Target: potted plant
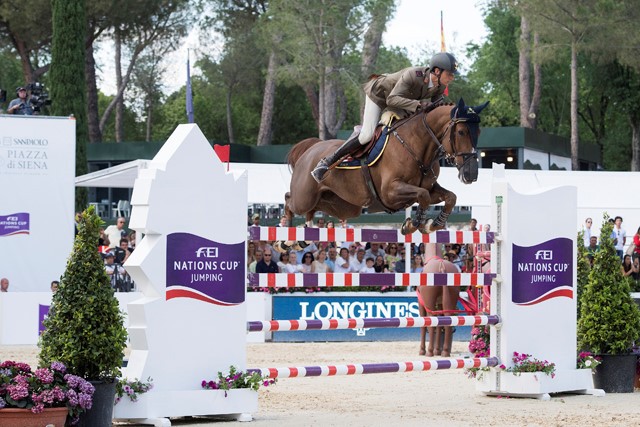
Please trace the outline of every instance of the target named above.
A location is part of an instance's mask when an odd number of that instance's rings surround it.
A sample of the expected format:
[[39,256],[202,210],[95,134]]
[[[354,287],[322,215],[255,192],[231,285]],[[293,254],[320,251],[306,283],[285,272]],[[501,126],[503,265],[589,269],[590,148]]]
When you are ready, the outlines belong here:
[[96,388],[92,409],[81,416],[80,424],[93,427],[111,426],[116,383],[116,379],[120,374],[127,334],[123,324],[123,316],[96,246],[102,221],[96,214],[92,206],[77,216],[78,233],[58,290],[54,295],[48,318],[44,322],[45,329],[40,338],[40,363],[45,366],[53,361],[59,361],[65,364],[69,372],[89,380]]
[[56,427],[63,427],[68,416],[72,425],[76,423],[80,414],[91,408],[94,386],[82,378],[68,373],[64,364],[55,361],[48,367],[44,367],[33,371],[28,364],[10,361],[6,361],[0,364],[0,425],[15,427],[27,425],[52,425]]
[[605,212],[600,235],[601,240],[600,249],[595,255],[593,265],[589,273],[588,281],[581,295],[581,309],[577,332],[578,348],[595,354],[603,361],[596,369],[594,380],[595,386],[609,392],[633,392],[633,384],[636,361],[636,357],[632,352],[634,341],[640,340],[640,311],[631,297],[629,283],[621,274],[621,262],[616,253],[611,235],[613,225],[608,220],[608,216]]

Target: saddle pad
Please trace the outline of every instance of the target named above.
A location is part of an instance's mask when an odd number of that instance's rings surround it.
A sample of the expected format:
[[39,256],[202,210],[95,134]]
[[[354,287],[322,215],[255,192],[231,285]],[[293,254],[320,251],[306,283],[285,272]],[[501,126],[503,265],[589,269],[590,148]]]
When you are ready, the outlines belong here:
[[370,166],[377,162],[385,148],[389,137],[388,131],[390,127],[384,126],[380,135],[373,147],[366,156],[366,158],[359,158],[359,159],[349,156],[342,161],[336,168],[341,169],[353,169],[360,168],[362,160],[366,161],[366,164]]

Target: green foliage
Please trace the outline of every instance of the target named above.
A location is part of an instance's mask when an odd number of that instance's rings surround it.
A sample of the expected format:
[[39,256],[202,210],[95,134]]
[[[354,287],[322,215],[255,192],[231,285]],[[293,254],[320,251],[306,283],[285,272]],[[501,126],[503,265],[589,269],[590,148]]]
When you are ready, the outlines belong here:
[[102,221],[96,214],[93,207],[90,207],[78,216],[78,233],[58,290],[54,295],[48,318],[44,322],[45,329],[40,339],[40,363],[43,367],[54,361],[64,362],[70,372],[87,379],[96,380],[115,378],[119,376],[123,353],[126,343],[127,333],[123,325],[123,316],[96,246]]
[[[54,100],[51,109],[54,115],[63,116],[74,115],[76,122],[76,177],[87,173],[86,143],[88,139],[87,108],[85,74],[85,46],[86,24],[85,1],[67,0],[52,0],[52,19],[53,33],[50,84],[51,99]],[[80,211],[86,206],[87,194],[86,189],[78,188],[76,192],[76,211]]]
[[588,282],[590,268],[590,264],[584,244],[584,231],[580,231],[576,240],[577,248],[577,287],[576,291],[577,295],[577,314],[579,320],[581,311],[581,303],[582,299],[581,296]]
[[609,221],[606,212],[603,216],[603,223],[600,236],[600,250],[596,253],[593,266],[589,274],[588,282],[581,295],[581,312],[578,324],[578,344],[579,348],[598,354],[624,354],[630,352],[634,341],[640,339],[640,310],[634,302],[630,295],[629,282],[623,278],[621,271],[621,263],[616,253],[611,235],[613,225]]

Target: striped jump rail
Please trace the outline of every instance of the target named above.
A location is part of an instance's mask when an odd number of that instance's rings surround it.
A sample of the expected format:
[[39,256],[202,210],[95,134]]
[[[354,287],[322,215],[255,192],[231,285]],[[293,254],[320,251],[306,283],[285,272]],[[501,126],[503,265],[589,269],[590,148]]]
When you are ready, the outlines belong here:
[[495,325],[500,323],[500,317],[496,315],[478,315],[474,316],[436,316],[392,318],[363,318],[329,319],[287,320],[255,321],[247,321],[247,331],[251,332],[260,331],[293,331],[316,330],[332,330],[366,328],[406,328],[448,326],[468,326]]
[[405,362],[379,363],[313,366],[301,367],[259,368],[253,368],[247,369],[248,373],[258,373],[262,376],[273,378],[284,378],[330,376],[386,373],[432,371],[436,370],[459,369],[494,367],[499,364],[498,358],[494,357],[488,358],[473,358],[465,359],[457,358],[434,360],[425,360]]
[[412,243],[456,243],[460,244],[471,243],[475,244],[482,243],[494,243],[495,236],[493,232],[469,231],[438,231],[427,234],[418,232],[408,235],[404,235],[397,229],[326,228],[278,227],[257,227],[253,226],[248,228],[250,240],[257,240],[272,241],[276,240],[289,241],[312,241],[333,242],[337,241],[358,242],[389,242]]
[[248,273],[248,285],[260,287],[331,287],[344,286],[349,287],[372,286],[490,286],[497,274],[491,273]]

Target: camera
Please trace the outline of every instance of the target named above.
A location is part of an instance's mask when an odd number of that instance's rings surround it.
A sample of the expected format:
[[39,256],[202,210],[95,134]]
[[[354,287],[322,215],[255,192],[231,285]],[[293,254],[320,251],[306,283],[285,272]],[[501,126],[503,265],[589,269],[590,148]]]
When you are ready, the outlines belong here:
[[51,101],[48,93],[45,89],[44,84],[37,82],[27,84],[27,88],[31,93],[29,101],[34,112],[39,112],[43,108],[41,107],[51,105]]

